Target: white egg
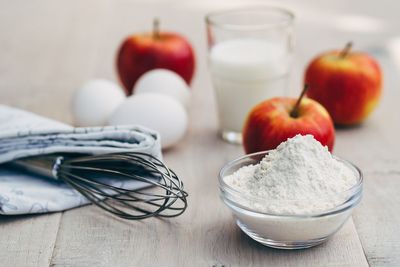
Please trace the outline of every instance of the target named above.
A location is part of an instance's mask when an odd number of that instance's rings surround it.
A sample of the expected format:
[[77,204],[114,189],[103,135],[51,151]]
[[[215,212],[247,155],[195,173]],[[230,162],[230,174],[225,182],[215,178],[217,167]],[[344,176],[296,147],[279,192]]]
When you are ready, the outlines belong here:
[[190,89],[185,81],[179,75],[172,71],[165,69],[155,69],[150,71],[149,71],[142,75],[137,82],[134,88],[134,94],[151,93],[156,93],[165,94],[170,96],[174,98],[183,104],[188,109],[190,102]]
[[111,114],[126,98],[125,94],[122,88],[115,83],[104,79],[95,79],[86,83],[74,93],[72,101],[72,112],[75,125],[88,127],[89,126],[103,126],[107,124],[108,119]]
[[180,102],[169,96],[155,93],[147,93],[129,96],[114,112],[109,119],[109,125],[119,125],[134,124],[141,125],[160,132],[162,148],[167,148],[172,146],[182,139],[186,131],[187,127],[188,119],[186,111]]

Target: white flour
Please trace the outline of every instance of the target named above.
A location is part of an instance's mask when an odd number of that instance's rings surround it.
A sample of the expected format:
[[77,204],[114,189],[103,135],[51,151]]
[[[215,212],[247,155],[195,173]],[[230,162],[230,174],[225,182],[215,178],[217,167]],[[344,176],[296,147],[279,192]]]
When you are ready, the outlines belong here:
[[323,146],[310,135],[298,135],[280,144],[276,149],[272,151],[258,164],[243,167],[233,174],[224,178],[225,183],[245,195],[257,197],[260,201],[251,201],[247,199],[240,199],[241,204],[257,211],[276,214],[309,214],[328,210],[336,207],[344,200],[339,193],[346,191],[357,183],[357,179],[350,168],[331,156],[327,148]]

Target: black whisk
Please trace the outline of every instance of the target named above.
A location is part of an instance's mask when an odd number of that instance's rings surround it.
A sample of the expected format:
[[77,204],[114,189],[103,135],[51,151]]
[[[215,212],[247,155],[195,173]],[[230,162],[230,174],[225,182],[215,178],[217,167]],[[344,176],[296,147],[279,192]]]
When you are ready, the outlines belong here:
[[[15,164],[29,171],[64,181],[83,195],[91,202],[104,210],[122,218],[131,220],[142,219],[154,216],[165,217],[174,217],[183,213],[187,207],[187,200],[188,194],[184,191],[182,182],[177,175],[160,160],[148,154],[135,152],[131,153],[118,153],[86,156],[60,155],[50,155],[26,158],[17,160]],[[133,181],[141,184],[141,190],[135,189],[129,189],[129,183]]]

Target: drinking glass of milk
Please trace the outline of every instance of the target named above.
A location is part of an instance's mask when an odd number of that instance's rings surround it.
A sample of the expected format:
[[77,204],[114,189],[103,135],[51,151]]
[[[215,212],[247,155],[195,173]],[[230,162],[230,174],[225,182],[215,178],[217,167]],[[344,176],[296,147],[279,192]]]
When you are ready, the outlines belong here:
[[256,8],[241,9],[211,13],[206,16],[207,32],[209,51],[209,65],[212,81],[216,94],[219,117],[220,131],[223,139],[232,143],[241,143],[241,131],[247,115],[252,107],[264,100],[276,96],[286,95],[293,43],[293,14],[285,9],[270,7],[254,7]]

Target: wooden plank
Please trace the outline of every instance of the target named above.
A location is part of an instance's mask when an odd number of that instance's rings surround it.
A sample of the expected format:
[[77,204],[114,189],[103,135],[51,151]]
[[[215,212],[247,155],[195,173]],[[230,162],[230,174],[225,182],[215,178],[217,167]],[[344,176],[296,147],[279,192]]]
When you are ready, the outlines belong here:
[[27,2],[18,0],[10,2],[2,0],[0,11],[0,29],[1,35],[0,50],[1,57],[0,66],[0,102],[33,111],[46,116],[67,122],[71,122],[70,109],[70,99],[72,92],[80,86],[85,81],[93,77],[93,72],[97,59],[102,55],[97,54],[98,40],[103,28],[103,11],[107,9],[106,1],[65,1],[57,3],[48,0],[42,1],[31,1]]
[[0,246],[0,266],[49,266],[52,256],[53,250],[56,240],[59,222],[61,217],[61,213],[52,214],[39,216],[35,215],[27,216],[0,217],[0,235],[1,239]]
[[[85,2],[87,6],[83,6],[77,2],[68,1],[57,3],[50,1],[17,1],[0,1],[0,30],[1,34],[0,49],[0,103],[27,109],[66,122],[70,121],[69,106],[69,99],[73,91],[83,81],[91,77],[96,57],[96,36],[101,30],[101,12],[95,13],[103,8],[100,1],[96,1],[96,5],[89,1]],[[50,214],[52,215],[34,216],[0,217],[0,266],[48,266],[50,263],[62,213]]]
[[400,69],[396,69],[388,56],[384,54],[384,51],[380,51],[379,58],[384,69],[385,85],[383,97],[379,108],[365,124],[359,127],[351,129],[346,129],[340,132],[340,150],[346,151],[346,157],[355,162],[364,172],[365,179],[364,188],[364,197],[359,208],[354,215],[354,221],[356,226],[368,260],[371,266],[400,266],[400,233],[399,229],[400,217],[400,196],[399,192],[400,184],[400,163],[398,135],[400,128],[400,118],[396,109],[400,95],[398,88],[399,81],[398,74]]

